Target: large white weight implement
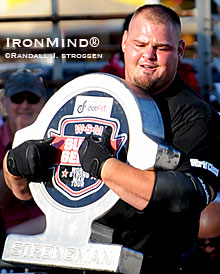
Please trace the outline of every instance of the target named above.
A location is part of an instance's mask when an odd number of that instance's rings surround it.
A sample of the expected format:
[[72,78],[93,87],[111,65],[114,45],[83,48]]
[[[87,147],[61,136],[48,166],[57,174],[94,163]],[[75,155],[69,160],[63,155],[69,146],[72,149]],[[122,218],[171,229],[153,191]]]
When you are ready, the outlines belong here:
[[91,241],[92,223],[111,209],[119,198],[114,192],[107,188],[103,182],[89,177],[88,173],[83,171],[79,162],[78,149],[86,135],[93,134],[100,138],[104,128],[109,125],[112,129],[111,142],[119,158],[127,156],[127,163],[141,169],[147,169],[156,167],[173,169],[179,161],[179,153],[165,144],[163,140],[164,136],[163,122],[159,111],[154,101],[141,90],[130,86],[123,80],[115,76],[102,73],[93,73],[76,78],[65,85],[50,98],[42,110],[34,124],[17,132],[13,143],[14,147],[29,139],[40,139],[51,136],[55,137],[53,143],[59,150],[59,155],[52,167],[53,173],[50,181],[38,183],[30,182],[30,188],[34,199],[39,207],[46,214],[46,228],[43,233],[31,236],[11,234],[7,237],[2,258],[8,262],[51,267],[102,270],[113,272],[136,274],[140,272],[142,260],[142,254],[117,244],[95,242]]

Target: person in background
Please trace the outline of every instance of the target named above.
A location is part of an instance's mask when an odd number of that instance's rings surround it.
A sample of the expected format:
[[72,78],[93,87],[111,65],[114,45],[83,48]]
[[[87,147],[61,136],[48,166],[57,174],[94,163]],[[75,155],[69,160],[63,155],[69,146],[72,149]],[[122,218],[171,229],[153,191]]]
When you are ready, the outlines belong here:
[[199,230],[198,239],[193,249],[187,252],[183,256],[182,273],[210,273],[210,274],[214,273],[218,270],[220,270],[220,202],[219,198],[217,198],[207,206],[201,213]]
[[[32,124],[36,119],[46,101],[46,90],[42,78],[35,74],[30,70],[26,69],[22,69],[11,74],[5,84],[5,93],[2,99],[2,103],[6,111],[7,115],[4,123],[0,128],[0,210],[3,226],[6,233],[15,232],[19,233],[25,231],[26,234],[32,234],[42,229],[43,223],[38,220],[43,220],[42,213],[40,209],[34,203],[26,204],[17,199],[5,183],[2,168],[3,159],[7,150],[11,148],[15,132]],[[37,216],[39,219],[35,219]]]

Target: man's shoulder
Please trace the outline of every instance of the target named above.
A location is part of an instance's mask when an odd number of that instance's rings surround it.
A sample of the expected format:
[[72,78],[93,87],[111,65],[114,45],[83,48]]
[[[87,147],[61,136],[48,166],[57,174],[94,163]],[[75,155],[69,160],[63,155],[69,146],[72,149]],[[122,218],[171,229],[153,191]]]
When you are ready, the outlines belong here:
[[186,113],[190,113],[194,115],[196,113],[199,115],[198,118],[210,116],[214,115],[213,114],[213,110],[211,106],[206,101],[184,82],[182,80],[178,79],[170,88],[171,89],[170,94],[172,95],[167,98],[169,106],[176,112],[177,111],[181,111],[181,110]]
[[172,84],[170,85],[168,89],[168,93],[172,96],[168,97],[171,99],[182,98],[182,100],[189,102],[193,101],[201,103],[206,103],[202,96],[200,95],[184,82],[180,77],[176,77]]

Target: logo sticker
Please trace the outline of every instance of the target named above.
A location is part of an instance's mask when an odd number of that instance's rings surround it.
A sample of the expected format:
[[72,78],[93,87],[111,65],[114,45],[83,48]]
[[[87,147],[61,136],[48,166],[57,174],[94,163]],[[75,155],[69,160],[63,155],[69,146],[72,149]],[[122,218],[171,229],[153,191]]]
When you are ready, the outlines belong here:
[[77,95],[74,110],[74,114],[73,112],[74,117],[81,117],[85,116],[92,117],[109,118],[110,117],[113,103],[113,98],[109,97],[86,96],[78,96]]

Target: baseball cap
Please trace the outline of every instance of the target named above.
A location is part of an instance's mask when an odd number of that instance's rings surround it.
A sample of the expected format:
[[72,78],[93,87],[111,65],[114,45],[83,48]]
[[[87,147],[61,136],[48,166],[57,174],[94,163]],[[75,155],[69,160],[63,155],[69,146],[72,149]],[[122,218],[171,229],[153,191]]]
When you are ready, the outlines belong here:
[[23,92],[29,92],[34,94],[39,97],[45,96],[46,92],[45,85],[44,87],[43,79],[39,76],[33,73],[31,70],[27,69],[21,69],[11,74],[8,79],[5,85],[5,90],[6,96],[10,97],[16,94]]

